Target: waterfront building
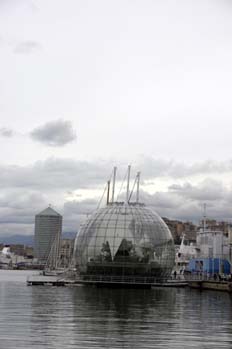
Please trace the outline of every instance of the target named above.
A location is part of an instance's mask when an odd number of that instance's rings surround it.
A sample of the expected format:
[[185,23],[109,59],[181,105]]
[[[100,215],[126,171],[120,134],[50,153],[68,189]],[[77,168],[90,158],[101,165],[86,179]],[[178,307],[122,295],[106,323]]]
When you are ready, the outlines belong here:
[[[21,254],[21,255],[15,253],[12,250],[10,245],[6,245],[1,249],[0,247],[0,269],[8,269],[17,268],[21,265],[27,265],[25,264],[29,262],[28,261],[27,257]],[[30,261],[31,263],[31,258]]]
[[196,243],[199,247],[197,257],[212,258],[223,258],[228,259],[229,257],[229,241],[228,234],[224,233],[224,232],[219,230],[203,229],[201,228],[197,233]]
[[196,258],[190,260],[188,269],[191,273],[195,273],[199,274],[203,276],[204,275],[212,276],[216,274],[220,274],[229,275],[230,273],[230,264],[228,260],[227,259],[217,258]]
[[196,236],[197,226],[195,225],[191,222],[183,222],[179,220],[175,220],[164,217],[162,219],[164,220],[171,232],[174,239],[175,244],[180,244],[182,240],[182,236],[185,235],[186,241],[188,240],[190,242],[194,243],[196,240]]
[[41,264],[46,264],[49,262],[54,269],[58,260],[60,245],[60,241],[62,230],[62,216],[49,206],[49,207],[44,210],[35,216],[35,224],[34,247],[34,252],[35,256]]
[[163,280],[169,277],[174,264],[174,255],[175,255],[173,238],[167,226],[159,215],[144,205],[139,203],[119,203],[115,202],[107,205],[94,213],[81,228],[75,242],[75,252],[76,262],[81,274],[85,279],[97,280],[109,277],[121,282],[138,278],[144,282],[149,279],[151,283],[157,280]]
[[212,230],[208,227],[203,227],[205,228],[201,228],[197,231],[196,244],[196,252],[195,256],[190,259],[189,262],[188,270],[194,273],[205,273],[210,275],[215,274],[230,274],[231,270],[231,234],[224,231],[216,230]]
[[[170,275],[174,265],[175,253],[173,237],[168,227],[159,215],[139,201],[140,172],[137,173],[132,190],[130,192],[130,166],[128,166],[127,177],[127,187],[125,201],[121,202],[114,201],[116,170],[114,167],[113,175],[112,196],[110,199],[110,179],[107,183],[107,195],[106,206],[95,211],[86,221],[81,227],[75,239],[74,254],[74,260],[81,279],[85,282],[91,283],[116,284],[129,284],[134,287],[150,287],[153,283],[157,281],[161,282],[167,279]],[[136,186],[136,201],[132,202],[133,191]]]

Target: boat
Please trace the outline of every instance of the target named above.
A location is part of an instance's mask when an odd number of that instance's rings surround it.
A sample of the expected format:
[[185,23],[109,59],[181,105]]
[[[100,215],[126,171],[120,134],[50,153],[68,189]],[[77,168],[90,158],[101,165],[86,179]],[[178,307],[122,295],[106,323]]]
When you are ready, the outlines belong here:
[[185,278],[185,274],[188,273],[188,269],[189,263],[191,259],[196,258],[199,248],[191,242],[190,244],[185,238],[185,234],[183,234],[180,246],[178,246],[176,250],[175,261],[175,265],[172,272],[172,278],[175,279],[184,280]]
[[11,269],[13,265],[13,254],[10,250],[10,246],[8,245],[7,245],[3,247],[3,248],[0,252],[0,269]]

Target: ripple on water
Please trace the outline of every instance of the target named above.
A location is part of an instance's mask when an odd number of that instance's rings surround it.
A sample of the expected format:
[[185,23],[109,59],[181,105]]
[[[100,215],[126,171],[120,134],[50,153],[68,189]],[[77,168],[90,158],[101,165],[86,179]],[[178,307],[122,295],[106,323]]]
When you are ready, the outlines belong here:
[[195,290],[158,288],[150,290],[113,289],[86,287],[63,288],[49,287],[27,287],[25,281],[28,273],[4,272],[2,279],[0,270],[0,348],[59,348],[164,348],[232,348],[232,327],[231,298],[229,294],[209,291],[201,293]]

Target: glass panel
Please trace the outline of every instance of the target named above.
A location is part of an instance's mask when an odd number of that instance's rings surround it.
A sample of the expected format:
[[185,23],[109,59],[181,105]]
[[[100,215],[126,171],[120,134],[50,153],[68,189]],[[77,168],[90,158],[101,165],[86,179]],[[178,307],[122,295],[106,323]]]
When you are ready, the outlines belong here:
[[116,204],[108,206],[95,212],[81,228],[75,242],[75,251],[76,263],[81,273],[85,273],[115,275],[136,275],[145,276],[150,275],[155,276],[159,275],[167,276],[171,271],[174,264],[174,245],[171,233],[166,225],[160,217],[150,209],[141,204],[133,205]]

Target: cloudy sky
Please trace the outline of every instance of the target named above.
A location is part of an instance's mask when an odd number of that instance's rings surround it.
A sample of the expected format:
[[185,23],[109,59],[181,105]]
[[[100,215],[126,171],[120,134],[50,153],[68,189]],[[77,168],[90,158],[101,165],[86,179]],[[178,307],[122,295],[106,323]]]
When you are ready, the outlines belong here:
[[118,166],[121,179],[129,162],[133,167],[133,176],[139,169],[142,173],[142,186],[141,199],[164,217],[197,220],[201,219],[203,203],[207,202],[207,213],[210,218],[232,220],[232,3],[228,0],[70,0],[0,0],[0,187],[0,236],[14,234],[33,234],[34,214],[51,204],[64,216],[64,231],[76,231],[81,221],[97,206],[105,185],[114,165]]

